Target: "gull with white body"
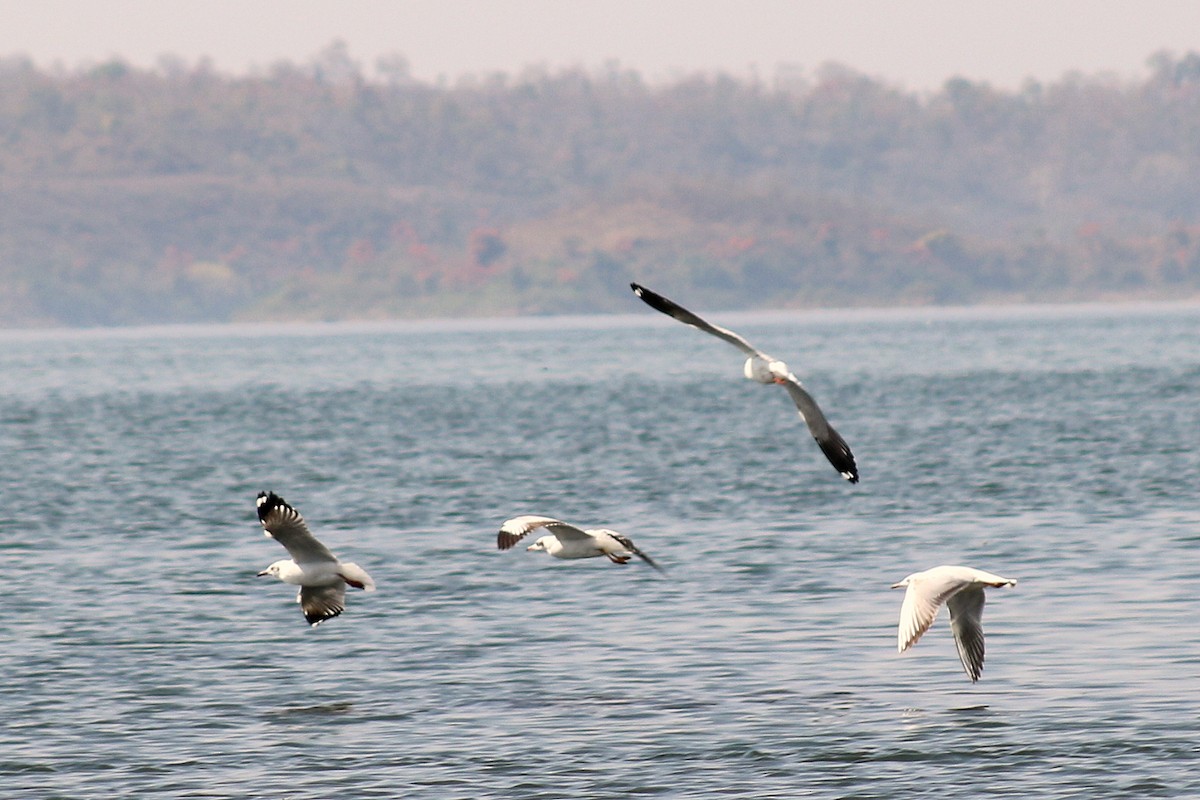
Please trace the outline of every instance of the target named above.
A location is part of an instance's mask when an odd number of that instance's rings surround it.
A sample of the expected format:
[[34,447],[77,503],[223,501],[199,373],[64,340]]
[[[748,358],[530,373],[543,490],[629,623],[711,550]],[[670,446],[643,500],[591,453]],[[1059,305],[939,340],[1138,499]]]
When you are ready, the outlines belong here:
[[951,626],[961,663],[973,683],[981,676],[984,659],[984,637],[981,620],[985,599],[985,587],[1015,586],[1017,581],[970,567],[943,565],[909,575],[891,588],[906,588],[898,625],[898,651],[902,653],[915,644],[934,622],[943,603],[949,607]]
[[727,329],[711,324],[674,302],[636,283],[630,283],[633,292],[651,307],[677,320],[714,336],[735,346],[747,356],[743,371],[746,378],[764,384],[779,384],[785,388],[813,437],[834,468],[849,482],[858,483],[859,475],[854,456],[844,439],[829,423],[817,403],[785,363],[757,349],[741,336]]
[[547,532],[528,547],[526,551],[542,551],[561,559],[577,559],[604,556],[610,559],[613,563],[626,564],[634,554],[656,570],[665,574],[664,570],[634,544],[628,537],[609,529],[591,529],[585,530],[553,518],[535,515],[521,515],[503,522],[497,537],[497,546],[501,551],[510,549],[529,533],[542,529]]
[[299,586],[297,600],[308,623],[315,627],[325,620],[339,615],[344,611],[346,586],[352,586],[369,592],[375,590],[375,585],[368,573],[356,564],[341,561],[323,544],[311,534],[300,514],[275,493],[260,492],[256,501],[257,515],[264,529],[264,535],[275,539],[286,548],[291,558],[274,562],[257,576],[274,576],[286,583]]

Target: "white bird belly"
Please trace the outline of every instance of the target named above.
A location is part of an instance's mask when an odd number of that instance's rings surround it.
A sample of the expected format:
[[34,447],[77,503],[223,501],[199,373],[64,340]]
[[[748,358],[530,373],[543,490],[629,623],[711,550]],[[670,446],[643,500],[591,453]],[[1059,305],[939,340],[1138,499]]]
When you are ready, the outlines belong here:
[[279,578],[286,583],[301,586],[324,586],[344,582],[337,570],[337,564],[332,562],[300,564],[293,562],[280,570]]
[[563,543],[560,541],[561,546],[557,549],[551,552],[552,556],[563,559],[576,559],[602,556],[605,552],[593,542],[589,541],[570,541]]

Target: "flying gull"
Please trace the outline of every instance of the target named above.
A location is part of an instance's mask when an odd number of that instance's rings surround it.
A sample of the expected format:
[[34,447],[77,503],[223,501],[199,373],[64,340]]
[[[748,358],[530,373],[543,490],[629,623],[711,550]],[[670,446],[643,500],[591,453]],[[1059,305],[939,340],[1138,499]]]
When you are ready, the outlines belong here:
[[280,497],[274,493],[260,492],[256,500],[257,515],[264,528],[264,534],[275,539],[285,547],[292,558],[274,562],[257,576],[274,576],[286,583],[300,586],[297,598],[307,621],[314,627],[325,620],[339,615],[344,611],[346,585],[370,592],[375,590],[375,584],[367,572],[354,563],[340,562],[330,550],[310,533],[301,515]]
[[497,537],[497,547],[502,550],[510,549],[525,536],[535,530],[544,529],[548,532],[528,547],[527,551],[544,551],[557,558],[566,559],[575,559],[605,556],[615,563],[626,564],[634,554],[661,573],[666,574],[651,558],[634,545],[628,537],[609,529],[595,529],[585,530],[553,518],[534,515],[523,515],[506,520],[501,527]]
[[898,650],[901,654],[917,642],[934,621],[943,602],[949,607],[951,626],[961,663],[973,683],[979,679],[984,661],[984,637],[981,620],[985,599],[984,587],[1016,586],[1016,581],[977,569],[960,566],[940,566],[912,574],[891,588],[906,588],[898,626]]
[[849,482],[858,483],[859,475],[853,454],[841,435],[830,425],[816,402],[785,363],[755,348],[745,339],[732,331],[711,324],[672,301],[636,283],[630,283],[633,292],[651,307],[686,324],[713,335],[733,345],[747,355],[743,370],[745,377],[763,384],[780,384],[787,390],[815,440],[834,468]]

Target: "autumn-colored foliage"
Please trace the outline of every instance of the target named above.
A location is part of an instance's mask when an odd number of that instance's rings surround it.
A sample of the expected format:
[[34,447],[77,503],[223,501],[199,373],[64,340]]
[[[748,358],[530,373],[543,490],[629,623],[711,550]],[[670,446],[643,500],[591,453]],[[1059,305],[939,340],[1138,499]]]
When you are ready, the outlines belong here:
[[0,324],[116,324],[261,318],[320,318],[629,310],[629,279],[660,285],[698,307],[787,306],[1079,299],[1126,294],[1175,297],[1200,291],[1200,57],[1157,54],[1138,82],[1075,75],[1009,92],[957,78],[932,95],[918,95],[836,65],[767,81],[700,75],[652,86],[630,71],[531,73],[434,86],[415,82],[397,68],[368,79],[337,45],[308,65],[280,64],[262,75],[230,76],[168,58],[155,70],[115,62],[71,70],[41,70],[20,57],[0,61]]

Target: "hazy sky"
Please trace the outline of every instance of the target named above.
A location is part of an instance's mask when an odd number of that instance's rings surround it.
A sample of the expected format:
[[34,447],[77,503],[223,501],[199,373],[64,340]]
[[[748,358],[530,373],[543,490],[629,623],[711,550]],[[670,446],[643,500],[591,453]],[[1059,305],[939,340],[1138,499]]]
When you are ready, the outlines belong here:
[[515,73],[528,66],[599,68],[611,59],[655,81],[698,70],[771,76],[780,63],[810,71],[831,60],[917,90],[936,89],[955,74],[1012,89],[1028,77],[1051,81],[1069,70],[1134,77],[1144,74],[1146,57],[1159,50],[1200,50],[1200,0],[655,0],[0,0],[0,55],[28,55],[40,66],[74,66],[118,56],[137,65],[152,65],[161,54],[178,54],[190,62],[207,55],[221,71],[239,72],[283,60],[303,63],[338,38],[348,44],[351,55],[369,69],[378,57],[398,54],[408,58],[413,76],[427,81],[497,71]]

